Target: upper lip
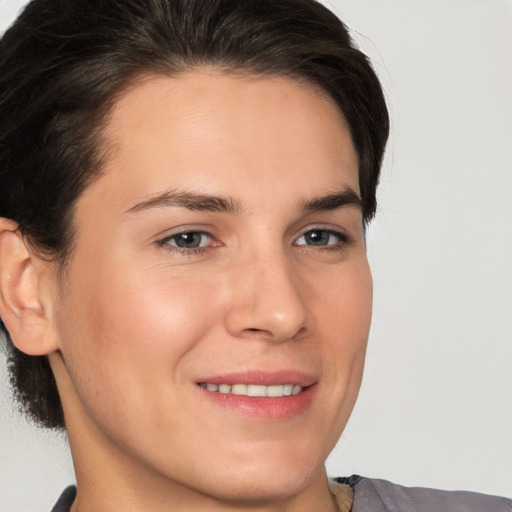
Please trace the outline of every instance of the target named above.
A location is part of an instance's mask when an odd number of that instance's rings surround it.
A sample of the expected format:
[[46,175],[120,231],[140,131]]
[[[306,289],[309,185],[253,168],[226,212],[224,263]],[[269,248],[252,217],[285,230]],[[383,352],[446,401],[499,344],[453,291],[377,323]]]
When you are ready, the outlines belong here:
[[255,384],[268,386],[284,384],[290,384],[299,385],[303,387],[307,387],[315,383],[318,379],[311,373],[293,370],[279,370],[275,371],[261,370],[246,370],[248,371],[233,372],[200,378],[196,380],[197,383],[222,384]]

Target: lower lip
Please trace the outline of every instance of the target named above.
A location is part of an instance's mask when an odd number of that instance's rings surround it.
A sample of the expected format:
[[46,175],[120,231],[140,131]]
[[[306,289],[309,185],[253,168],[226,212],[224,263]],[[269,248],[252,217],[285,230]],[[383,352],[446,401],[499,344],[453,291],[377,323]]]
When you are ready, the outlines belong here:
[[279,397],[251,397],[243,395],[237,395],[229,393],[223,393],[207,390],[198,386],[198,390],[202,392],[207,398],[222,406],[235,411],[243,415],[255,418],[267,420],[285,420],[299,415],[304,412],[309,408],[316,393],[317,385],[311,385],[295,395]]

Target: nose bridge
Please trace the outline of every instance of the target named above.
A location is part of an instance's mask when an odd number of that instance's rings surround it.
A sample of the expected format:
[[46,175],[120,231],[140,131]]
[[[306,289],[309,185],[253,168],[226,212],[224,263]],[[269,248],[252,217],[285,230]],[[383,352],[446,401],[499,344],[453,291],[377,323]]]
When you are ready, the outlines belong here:
[[239,337],[260,336],[279,342],[292,338],[305,327],[307,312],[304,301],[299,277],[294,271],[294,266],[285,253],[282,247],[275,246],[269,249],[253,251],[242,258],[232,286],[236,291],[233,295],[229,310],[226,316],[227,327],[231,334]]

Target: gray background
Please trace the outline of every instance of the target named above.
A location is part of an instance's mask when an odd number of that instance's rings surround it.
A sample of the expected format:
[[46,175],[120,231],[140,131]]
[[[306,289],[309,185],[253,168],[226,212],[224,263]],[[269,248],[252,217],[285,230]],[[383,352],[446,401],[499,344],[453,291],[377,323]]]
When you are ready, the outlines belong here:
[[[330,475],[360,474],[389,479],[402,484],[466,489],[512,496],[512,114],[512,2],[505,0],[334,0],[326,3],[354,30],[353,35],[371,57],[385,87],[393,122],[392,133],[379,195],[381,208],[367,238],[375,285],[375,307],[365,378],[357,406],[342,439],[328,461]],[[74,479],[65,439],[33,428],[17,415],[8,396],[3,358],[0,365],[0,512],[29,512],[49,509],[62,488]],[[0,31],[10,22],[23,1],[0,0]]]

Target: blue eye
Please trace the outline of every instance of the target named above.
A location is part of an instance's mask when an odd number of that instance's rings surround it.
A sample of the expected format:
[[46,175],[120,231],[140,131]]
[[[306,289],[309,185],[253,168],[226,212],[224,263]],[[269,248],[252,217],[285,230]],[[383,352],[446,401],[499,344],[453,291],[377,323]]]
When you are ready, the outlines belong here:
[[185,250],[189,249],[192,250],[206,247],[212,243],[212,237],[208,233],[196,231],[191,231],[187,232],[183,232],[170,236],[161,241],[162,245],[168,245],[173,246],[179,249]]
[[298,238],[294,245],[300,246],[329,247],[339,245],[346,241],[347,237],[342,233],[324,229],[313,229],[308,231]]

